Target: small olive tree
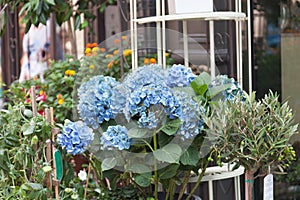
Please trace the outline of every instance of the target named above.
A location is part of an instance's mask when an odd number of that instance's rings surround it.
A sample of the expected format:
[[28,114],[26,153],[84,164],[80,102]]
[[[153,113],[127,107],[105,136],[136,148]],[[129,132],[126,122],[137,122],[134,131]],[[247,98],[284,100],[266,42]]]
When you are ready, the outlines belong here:
[[211,147],[219,154],[218,158],[223,159],[229,162],[235,162],[245,167],[246,200],[252,200],[253,196],[253,190],[254,174],[260,169],[264,171],[271,169],[272,172],[279,171],[283,172],[295,157],[295,152],[289,142],[290,137],[297,132],[298,124],[294,124],[294,116],[291,109],[287,103],[281,104],[278,99],[278,95],[274,94],[270,91],[262,100],[255,100],[255,92],[250,96],[246,94],[243,100],[239,99],[229,102],[221,102],[214,105],[210,116],[203,117],[208,127],[208,138],[215,144]]

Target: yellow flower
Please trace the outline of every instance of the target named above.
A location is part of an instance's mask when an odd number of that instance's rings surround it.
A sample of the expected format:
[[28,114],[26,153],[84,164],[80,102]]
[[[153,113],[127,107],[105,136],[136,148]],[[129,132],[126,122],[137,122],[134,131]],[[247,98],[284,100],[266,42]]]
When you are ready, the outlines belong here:
[[75,70],[69,70],[69,74],[70,76],[74,76],[76,74]]
[[127,38],[127,36],[121,36],[122,40],[126,40]]
[[38,80],[38,77],[37,76],[34,76],[33,80],[36,80],[34,81]]
[[86,48],[85,50],[85,54],[87,54],[91,53],[92,49],[90,48]]
[[119,61],[117,60],[113,62],[115,63],[113,64],[118,65],[119,63]]
[[88,67],[91,69],[95,69],[95,66],[93,64]]
[[64,99],[62,98],[58,100],[58,104],[61,105],[64,103]]
[[119,50],[114,50],[113,55],[117,55],[119,52]]
[[169,53],[165,53],[165,56],[168,57],[169,55]]
[[69,75],[70,71],[71,70],[66,70],[65,73],[65,75]]
[[150,60],[149,60],[151,64],[156,64],[156,59],[154,58],[150,58]]
[[42,95],[44,94],[44,91],[42,90],[40,90],[39,94]]
[[150,61],[149,62],[149,58],[144,58],[144,64],[147,65],[148,65]]
[[113,60],[111,61],[110,62],[107,66],[108,70],[109,68],[110,70],[113,65],[114,61]]
[[95,47],[93,48],[92,49],[93,54],[94,53],[99,51],[99,47]]
[[127,56],[132,54],[132,50],[130,49],[125,49],[123,52],[123,54],[126,58]]
[[112,54],[108,54],[104,57],[108,58],[112,58],[114,56]]

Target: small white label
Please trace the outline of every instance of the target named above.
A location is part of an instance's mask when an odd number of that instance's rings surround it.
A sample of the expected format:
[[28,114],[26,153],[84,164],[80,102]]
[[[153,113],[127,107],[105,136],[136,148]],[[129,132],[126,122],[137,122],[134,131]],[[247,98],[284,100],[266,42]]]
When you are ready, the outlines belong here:
[[273,183],[273,176],[272,174],[268,174],[264,179],[264,191],[263,200],[272,200],[274,199],[274,195],[273,192],[274,194]]

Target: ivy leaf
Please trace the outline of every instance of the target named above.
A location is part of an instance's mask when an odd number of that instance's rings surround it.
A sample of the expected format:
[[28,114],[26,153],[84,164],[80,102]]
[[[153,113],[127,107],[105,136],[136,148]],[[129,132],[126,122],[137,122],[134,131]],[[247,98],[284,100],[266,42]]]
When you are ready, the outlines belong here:
[[173,163],[178,163],[181,155],[182,150],[180,146],[176,144],[168,144],[162,148],[157,150],[153,152],[155,158],[160,161],[164,162]]

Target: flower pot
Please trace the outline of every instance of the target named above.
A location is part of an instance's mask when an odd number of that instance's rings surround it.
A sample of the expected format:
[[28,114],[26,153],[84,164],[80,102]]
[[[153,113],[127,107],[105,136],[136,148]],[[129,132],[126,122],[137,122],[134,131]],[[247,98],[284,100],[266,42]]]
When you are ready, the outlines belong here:
[[[166,196],[166,192],[159,192],[158,195],[158,200],[165,200]],[[196,195],[192,195],[192,196],[191,200],[201,200],[201,199],[200,197]],[[188,194],[184,194],[182,198],[182,200],[186,200],[186,199],[188,196]],[[177,192],[174,196],[174,200],[177,200],[179,195]]]
[[168,0],[169,15],[170,14],[181,14],[188,13],[207,12],[213,12],[213,0]]

